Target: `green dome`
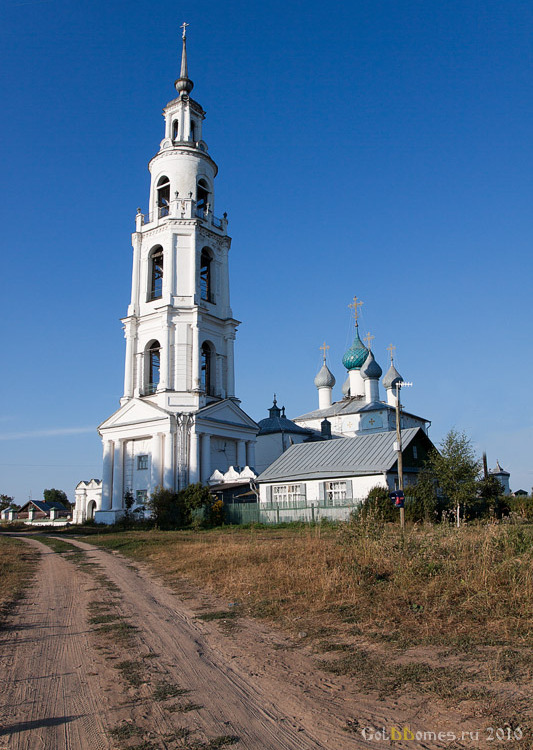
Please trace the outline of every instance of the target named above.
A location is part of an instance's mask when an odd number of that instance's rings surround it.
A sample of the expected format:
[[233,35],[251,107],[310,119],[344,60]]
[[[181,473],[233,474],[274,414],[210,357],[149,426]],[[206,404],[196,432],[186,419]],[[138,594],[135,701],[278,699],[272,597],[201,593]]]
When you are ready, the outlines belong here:
[[360,369],[364,363],[368,355],[369,350],[364,345],[359,336],[358,327],[356,327],[354,340],[352,345],[345,354],[342,361],[344,366],[349,370]]

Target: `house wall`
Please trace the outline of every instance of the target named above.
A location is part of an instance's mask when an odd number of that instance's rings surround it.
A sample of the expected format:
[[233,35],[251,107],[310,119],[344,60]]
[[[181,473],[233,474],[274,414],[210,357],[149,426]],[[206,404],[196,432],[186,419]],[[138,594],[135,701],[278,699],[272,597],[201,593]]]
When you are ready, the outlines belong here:
[[[309,522],[327,518],[331,520],[347,520],[352,510],[365,499],[372,488],[378,486],[389,488],[387,477],[381,474],[364,476],[340,477],[329,477],[325,479],[312,479],[299,482],[288,480],[273,482],[261,483],[259,490],[259,503],[260,521],[268,523],[277,523],[285,521],[304,521]],[[272,490],[274,486],[295,484],[300,485],[300,494],[297,502],[287,503],[275,503],[272,499],[273,495]],[[332,505],[327,504],[325,497],[325,485],[326,481],[347,481],[347,496],[345,500],[335,500]]]

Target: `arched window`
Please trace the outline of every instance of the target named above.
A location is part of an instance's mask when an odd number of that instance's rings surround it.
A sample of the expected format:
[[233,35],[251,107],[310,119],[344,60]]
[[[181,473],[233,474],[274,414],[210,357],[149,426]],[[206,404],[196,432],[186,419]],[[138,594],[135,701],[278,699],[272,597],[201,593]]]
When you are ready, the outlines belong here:
[[201,253],[200,276],[200,296],[202,300],[213,302],[212,276],[212,272],[211,268],[212,264],[212,259],[211,254],[208,248],[204,248]]
[[160,345],[158,341],[153,341],[148,348],[148,380],[146,390],[146,394],[152,394],[156,392],[160,379]]
[[178,120],[174,120],[172,126],[172,139],[175,140],[178,138],[179,126]]
[[159,218],[160,217],[168,216],[169,212],[170,196],[170,182],[168,177],[162,175],[157,184],[157,205]]
[[158,299],[162,297],[163,273],[163,264],[164,260],[163,249],[159,246],[152,251],[150,257],[150,284],[149,299],[152,300]]
[[191,119],[190,128],[190,137],[193,142],[197,141],[196,140],[195,134],[196,132],[196,126],[194,120]]
[[209,199],[209,187],[205,179],[200,179],[197,184],[197,191],[196,202],[197,216],[203,217],[208,205]]
[[208,342],[204,342],[202,345],[201,350],[200,376],[201,388],[206,395],[213,395],[214,390],[212,377],[213,373],[212,361],[213,357],[212,348]]

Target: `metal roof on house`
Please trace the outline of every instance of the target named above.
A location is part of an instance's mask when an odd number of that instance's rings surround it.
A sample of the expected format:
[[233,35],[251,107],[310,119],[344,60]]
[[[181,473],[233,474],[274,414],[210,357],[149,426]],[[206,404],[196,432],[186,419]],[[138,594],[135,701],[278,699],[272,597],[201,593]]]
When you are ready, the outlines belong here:
[[[302,480],[315,478],[366,475],[390,471],[396,463],[397,455],[393,445],[396,440],[396,430],[314,443],[303,443],[292,446],[277,459],[257,478],[256,482],[262,482]],[[406,448],[419,433],[428,439],[420,427],[402,429],[402,448]]]
[[[390,412],[395,412],[395,408],[384,402],[380,401],[376,401],[368,403],[364,400],[364,397],[355,397],[353,398],[345,398],[324,409],[320,409],[295,417],[294,420],[303,420],[320,419],[332,417],[339,415],[382,410],[386,410]],[[402,408],[402,414],[427,422],[424,418],[406,411]]]

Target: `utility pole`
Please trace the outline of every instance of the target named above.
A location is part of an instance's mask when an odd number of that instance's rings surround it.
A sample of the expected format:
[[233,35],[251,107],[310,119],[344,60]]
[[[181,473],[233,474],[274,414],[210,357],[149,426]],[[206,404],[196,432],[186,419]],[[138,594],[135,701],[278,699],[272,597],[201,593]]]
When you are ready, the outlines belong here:
[[[401,381],[396,382],[396,433],[397,437],[396,444],[397,457],[398,479],[398,488],[402,493],[404,489],[403,472],[402,439],[401,430],[401,416],[400,393],[401,387],[411,387],[412,383]],[[403,532],[405,525],[405,510],[402,504],[400,508],[400,524]]]

